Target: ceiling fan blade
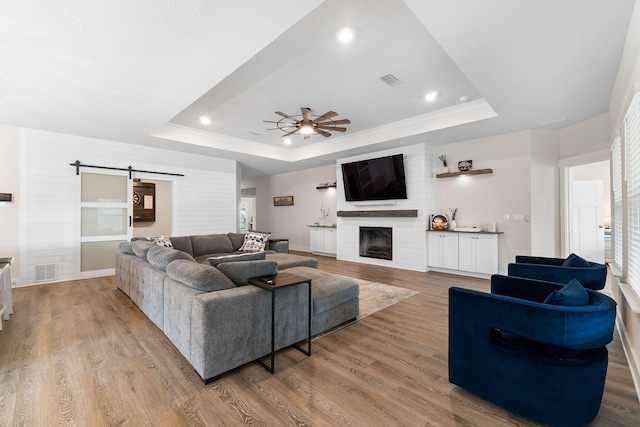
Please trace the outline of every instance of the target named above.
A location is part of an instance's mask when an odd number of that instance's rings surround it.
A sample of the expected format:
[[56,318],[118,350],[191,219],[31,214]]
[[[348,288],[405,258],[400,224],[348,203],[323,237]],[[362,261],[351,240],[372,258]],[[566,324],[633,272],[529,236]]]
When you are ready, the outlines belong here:
[[304,135],[303,139],[307,139],[311,138],[311,135]]
[[317,128],[316,127],[315,132],[325,137],[330,137],[331,135],[331,134],[320,129]]
[[329,111],[324,114],[320,116],[313,120],[314,123],[316,123],[330,119],[338,115],[339,114],[333,111]]
[[308,108],[302,107],[301,110],[302,115],[304,120],[310,120],[311,118],[311,110]]
[[319,128],[329,130],[331,131],[336,130],[340,132],[345,132],[347,128],[343,127],[338,127],[332,124],[317,124],[317,128]]
[[289,132],[282,135],[282,137],[286,137],[291,135],[295,133],[296,131],[297,133],[297,128]]
[[284,113],[279,111],[274,112],[286,119],[292,120],[293,122],[297,123],[300,121],[295,118]]
[[333,121],[334,124],[349,124],[351,123],[349,119],[341,119]]

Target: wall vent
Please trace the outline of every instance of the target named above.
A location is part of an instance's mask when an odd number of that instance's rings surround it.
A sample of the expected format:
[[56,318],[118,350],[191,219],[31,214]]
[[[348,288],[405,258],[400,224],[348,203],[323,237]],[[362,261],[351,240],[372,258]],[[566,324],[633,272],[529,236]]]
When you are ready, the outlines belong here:
[[35,282],[39,282],[57,280],[57,264],[42,264],[35,266]]
[[396,77],[391,74],[388,74],[381,76],[378,78],[389,86],[394,86],[401,83],[401,81]]

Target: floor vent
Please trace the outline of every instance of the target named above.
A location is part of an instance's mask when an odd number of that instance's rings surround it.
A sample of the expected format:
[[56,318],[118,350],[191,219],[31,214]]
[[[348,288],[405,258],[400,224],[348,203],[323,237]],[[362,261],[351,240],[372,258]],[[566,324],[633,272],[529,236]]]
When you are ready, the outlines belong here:
[[401,82],[398,78],[391,74],[385,74],[387,75],[380,76],[379,79],[385,83],[390,86],[394,86],[401,83]]
[[57,279],[57,264],[43,264],[35,266],[35,282],[39,282],[55,280]]

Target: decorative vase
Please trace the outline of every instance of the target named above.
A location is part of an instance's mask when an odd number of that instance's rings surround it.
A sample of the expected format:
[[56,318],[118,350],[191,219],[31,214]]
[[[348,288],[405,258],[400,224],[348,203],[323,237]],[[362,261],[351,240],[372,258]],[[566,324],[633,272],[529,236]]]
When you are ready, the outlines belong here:
[[449,173],[450,171],[450,169],[446,166],[444,166],[443,171],[443,173]]
[[457,225],[456,221],[454,219],[450,219],[452,220],[449,220],[448,225],[449,230],[453,230]]

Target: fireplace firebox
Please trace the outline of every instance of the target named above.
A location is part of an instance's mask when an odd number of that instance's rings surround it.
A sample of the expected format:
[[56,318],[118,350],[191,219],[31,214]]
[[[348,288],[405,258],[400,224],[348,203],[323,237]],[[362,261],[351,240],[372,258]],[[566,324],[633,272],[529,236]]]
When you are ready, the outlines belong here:
[[388,227],[359,227],[359,254],[361,257],[378,258],[376,259],[392,260],[392,228]]

